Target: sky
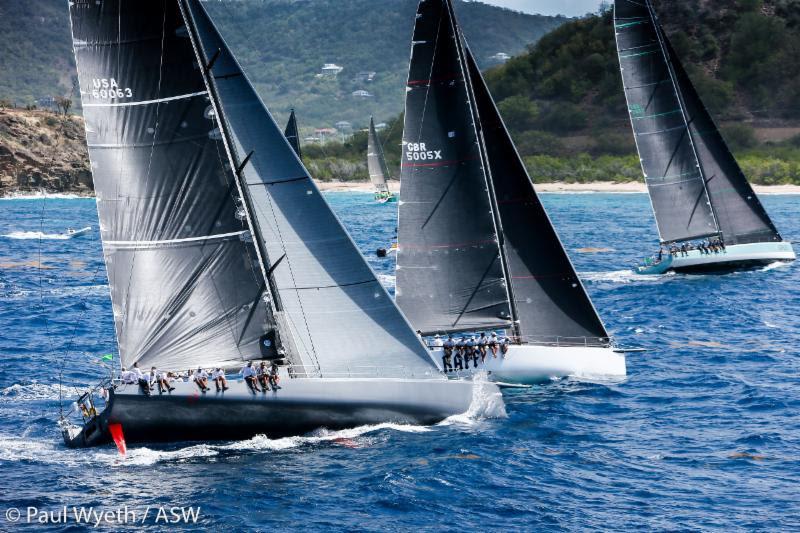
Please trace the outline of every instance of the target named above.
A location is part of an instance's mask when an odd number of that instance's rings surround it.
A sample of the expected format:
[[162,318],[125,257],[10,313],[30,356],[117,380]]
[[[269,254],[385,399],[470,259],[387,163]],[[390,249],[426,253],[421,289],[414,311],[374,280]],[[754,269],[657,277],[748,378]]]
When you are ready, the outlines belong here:
[[481,0],[482,2],[534,14],[554,15],[561,14],[568,16],[579,16],[587,13],[596,11],[600,3],[600,0]]

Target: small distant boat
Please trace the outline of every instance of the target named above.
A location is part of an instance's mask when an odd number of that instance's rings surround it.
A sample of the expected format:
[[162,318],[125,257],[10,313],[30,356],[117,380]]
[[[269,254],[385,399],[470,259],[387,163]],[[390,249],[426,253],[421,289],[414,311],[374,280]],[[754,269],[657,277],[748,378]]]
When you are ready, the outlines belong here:
[[83,227],[85,228],[78,229],[68,228],[64,235],[70,239],[79,237],[87,234],[91,232],[92,228],[90,227]]
[[672,252],[662,261],[650,261],[635,271],[644,274],[669,272],[720,272],[750,268],[779,261],[793,261],[796,257],[791,243],[784,241],[745,176],[697,92],[661,26],[650,0],[616,0],[614,12],[615,33],[624,88],[634,135],[658,228],[661,244]]
[[290,117],[287,123],[284,134],[286,138],[298,157],[302,159],[302,153],[300,145],[300,141],[299,132],[297,124],[295,111],[293,108],[291,111]]
[[389,189],[387,181],[390,177],[383,150],[375,128],[373,116],[371,116],[368,137],[368,167],[371,181],[375,187],[375,199],[379,204],[392,203],[397,201],[396,197]]
[[[619,378],[626,376],[626,351],[613,343],[577,274],[541,202],[459,26],[451,0],[426,0],[418,4],[406,95],[396,276],[396,300],[420,336],[471,336],[478,332],[502,331],[512,341],[504,357],[488,357],[477,369],[490,372],[490,380],[513,384],[531,384],[569,376],[588,379]],[[435,361],[442,364],[443,348],[433,348]]]

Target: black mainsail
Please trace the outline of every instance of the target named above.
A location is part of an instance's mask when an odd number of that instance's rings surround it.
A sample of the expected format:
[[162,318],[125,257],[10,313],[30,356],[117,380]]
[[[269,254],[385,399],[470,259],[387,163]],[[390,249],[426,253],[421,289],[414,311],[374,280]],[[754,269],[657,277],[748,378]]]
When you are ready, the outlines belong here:
[[720,235],[727,244],[778,241],[782,239],[746,178],[696,91],[661,26],[649,0],[616,0],[614,20],[620,66],[634,134],[662,242],[667,243]]
[[297,155],[302,159],[302,153],[300,145],[300,141],[295,112],[292,108],[290,116],[285,129],[284,134]]
[[207,92],[177,2],[148,0],[137,2],[70,2],[70,9],[74,42],[89,149],[121,361],[125,367],[139,361],[143,368],[151,364],[174,369],[191,366],[232,365],[260,356],[259,339],[272,329],[271,314],[263,300],[265,288],[247,225],[237,217],[240,208],[234,180],[227,162]]
[[499,243],[487,190],[487,184],[465,76],[456,27],[446,2],[440,0],[420,1],[414,33],[407,88],[401,171],[397,265],[397,301],[414,326],[425,333],[512,327],[510,306],[499,249]]
[[[397,279],[398,302],[416,327],[426,332],[449,332],[490,327],[509,328],[526,341],[552,341],[558,338],[581,338],[592,344],[606,344],[608,336],[548,217],[456,21],[450,0],[420,2],[415,33],[407,96],[401,205]],[[490,307],[480,309],[484,322],[473,321],[468,327],[459,327],[459,317],[447,303],[453,302],[454,285],[467,297],[490,297]],[[465,250],[483,252],[484,265],[491,261],[491,268],[479,273],[469,265]],[[419,143],[434,151],[433,165],[418,164],[413,160]],[[452,244],[443,250],[408,247],[431,239]],[[436,158],[439,146],[447,147],[440,164]],[[489,238],[477,244],[467,244],[489,234]],[[451,293],[444,293],[441,287],[448,287]]]
[[389,191],[387,181],[390,175],[385,159],[384,152],[376,131],[373,117],[371,117],[368,134],[368,168],[370,179],[378,192],[385,193]]
[[181,0],[201,68],[219,113],[232,166],[236,169],[250,215],[249,220],[260,243],[270,287],[274,287],[275,315],[282,338],[288,339],[286,348],[300,360],[310,375],[333,375],[354,372],[359,368],[376,368],[376,357],[391,364],[380,364],[380,377],[407,376],[410,369],[423,370],[433,368],[429,356],[324,199],[305,168],[266,108],[198,0]]

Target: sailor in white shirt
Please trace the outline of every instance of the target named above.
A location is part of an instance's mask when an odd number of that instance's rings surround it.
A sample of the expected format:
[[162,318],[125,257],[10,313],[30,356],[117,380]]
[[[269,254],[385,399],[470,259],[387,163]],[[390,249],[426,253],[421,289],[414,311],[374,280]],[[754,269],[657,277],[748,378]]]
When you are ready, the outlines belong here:
[[123,384],[136,384],[137,380],[133,372],[129,370],[122,366],[122,370],[120,374],[120,379]]
[[212,374],[212,378],[215,383],[217,392],[228,390],[227,381],[225,375],[225,371],[221,368],[217,368]]
[[138,362],[135,362],[132,371],[134,376],[138,383],[141,390],[146,396],[150,396],[151,388],[150,383],[148,375],[143,373],[139,367]]
[[249,361],[245,367],[243,367],[240,373],[243,377],[249,389],[253,392],[260,392],[257,382],[257,372],[253,365],[252,361]]
[[200,388],[203,393],[204,393],[211,389],[208,386],[208,374],[205,370],[200,367],[198,367],[197,371],[194,372],[193,378],[198,387]]
[[175,389],[168,383],[167,373],[158,371],[154,365],[151,369],[150,381],[152,385],[153,382],[157,383],[159,391],[159,394],[163,394],[165,392],[170,392]]
[[438,335],[435,335],[434,340],[432,346],[435,348],[443,348],[444,344],[443,340],[442,340],[440,335],[436,334]]

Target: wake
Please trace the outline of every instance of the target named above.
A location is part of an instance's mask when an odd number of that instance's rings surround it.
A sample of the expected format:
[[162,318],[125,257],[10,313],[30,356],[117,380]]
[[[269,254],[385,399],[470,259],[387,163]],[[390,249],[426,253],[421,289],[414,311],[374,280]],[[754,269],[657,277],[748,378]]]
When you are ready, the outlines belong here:
[[606,272],[583,272],[579,274],[583,280],[591,282],[606,282],[626,284],[637,282],[646,282],[663,281],[675,276],[675,272],[671,271],[661,275],[646,275],[638,274],[631,269]]
[[66,240],[70,238],[67,234],[49,234],[37,231],[37,232],[29,232],[13,232],[8,234],[0,235],[2,238],[21,240]]

